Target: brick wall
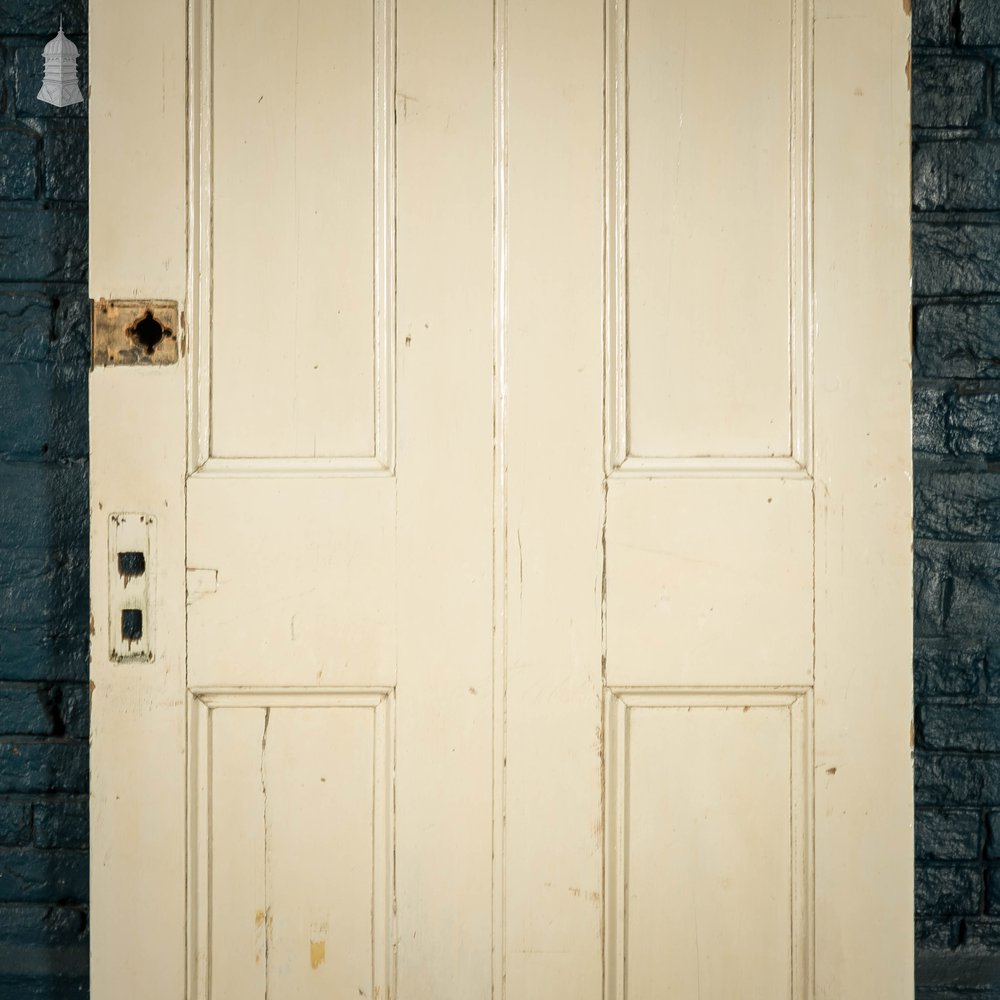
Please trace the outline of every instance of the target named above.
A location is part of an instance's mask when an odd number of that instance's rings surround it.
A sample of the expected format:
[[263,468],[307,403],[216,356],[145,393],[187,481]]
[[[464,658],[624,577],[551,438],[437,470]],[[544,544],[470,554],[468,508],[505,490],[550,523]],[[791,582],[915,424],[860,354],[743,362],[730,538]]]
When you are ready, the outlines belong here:
[[913,0],[914,413],[915,491],[916,915],[918,995],[929,998],[1000,996],[1000,683],[1000,3],[995,0]]
[[21,1000],[56,1000],[87,995],[87,465],[87,415],[88,317],[86,281],[87,215],[86,106],[56,109],[35,100],[41,81],[41,50],[64,16],[66,34],[79,45],[85,79],[86,0],[0,0],[0,997]]

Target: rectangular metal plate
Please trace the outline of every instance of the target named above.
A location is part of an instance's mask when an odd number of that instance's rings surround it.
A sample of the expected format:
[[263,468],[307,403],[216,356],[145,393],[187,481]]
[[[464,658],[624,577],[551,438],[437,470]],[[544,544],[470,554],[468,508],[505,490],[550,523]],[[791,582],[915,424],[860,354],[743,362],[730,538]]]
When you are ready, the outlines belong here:
[[178,361],[180,336],[178,302],[166,300],[112,300],[100,299],[92,303],[92,367],[126,365],[168,365]]

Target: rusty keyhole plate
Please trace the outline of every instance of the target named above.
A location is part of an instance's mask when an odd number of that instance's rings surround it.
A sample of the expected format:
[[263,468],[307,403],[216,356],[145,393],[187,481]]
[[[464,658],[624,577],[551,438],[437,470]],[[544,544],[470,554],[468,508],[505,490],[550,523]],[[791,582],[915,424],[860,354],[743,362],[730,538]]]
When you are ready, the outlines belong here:
[[92,304],[92,366],[149,365],[167,365],[177,362],[179,354],[178,305],[176,301],[162,300],[112,300],[100,299]]

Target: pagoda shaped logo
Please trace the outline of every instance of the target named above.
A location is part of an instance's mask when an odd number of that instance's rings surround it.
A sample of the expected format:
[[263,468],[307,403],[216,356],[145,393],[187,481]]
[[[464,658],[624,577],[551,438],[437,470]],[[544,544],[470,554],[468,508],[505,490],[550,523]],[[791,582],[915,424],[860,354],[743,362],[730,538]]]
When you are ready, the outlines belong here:
[[78,82],[76,65],[78,56],[78,47],[64,35],[61,19],[57,36],[47,43],[43,50],[44,74],[42,86],[37,96],[38,100],[48,103],[57,107],[63,107],[79,103],[84,100]]

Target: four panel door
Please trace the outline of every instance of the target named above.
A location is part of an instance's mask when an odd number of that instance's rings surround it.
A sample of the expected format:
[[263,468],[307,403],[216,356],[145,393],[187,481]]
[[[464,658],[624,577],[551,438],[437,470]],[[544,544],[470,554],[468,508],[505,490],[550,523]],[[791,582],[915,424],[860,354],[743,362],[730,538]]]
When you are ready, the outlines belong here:
[[[180,354],[175,364],[96,365],[91,378],[93,610],[93,992],[94,998],[528,1000],[908,998],[912,996],[908,280],[908,24],[900,6],[857,0],[552,0],[520,5],[501,0],[94,1],[91,57],[92,295],[113,303],[178,302]],[[131,171],[121,149],[145,150],[143,171]]]

